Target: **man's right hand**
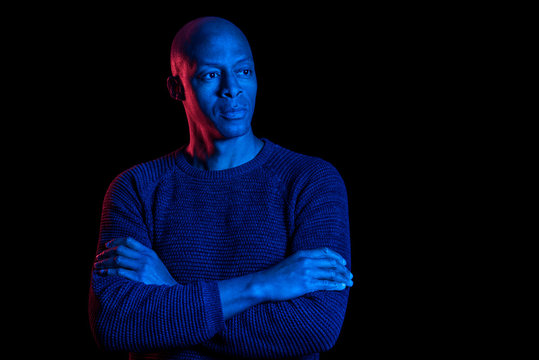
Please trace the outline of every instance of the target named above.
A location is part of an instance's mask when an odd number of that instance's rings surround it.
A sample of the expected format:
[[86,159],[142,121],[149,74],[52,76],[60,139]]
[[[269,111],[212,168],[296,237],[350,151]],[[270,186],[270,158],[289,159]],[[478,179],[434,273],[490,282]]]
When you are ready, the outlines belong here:
[[220,281],[219,286],[222,307],[225,320],[257,304],[269,301],[275,301],[290,300],[308,293],[320,290],[340,291],[353,285],[352,276],[349,270],[345,267],[346,263],[342,256],[328,248],[319,248],[319,249],[299,251],[270,268],[244,276]]
[[319,248],[312,250],[302,250],[297,252],[276,265],[270,268],[254,274],[253,282],[257,283],[260,294],[265,301],[279,301],[292,299],[319,290],[342,290],[353,285],[352,277],[352,273],[345,267],[346,263],[342,256],[328,248]]

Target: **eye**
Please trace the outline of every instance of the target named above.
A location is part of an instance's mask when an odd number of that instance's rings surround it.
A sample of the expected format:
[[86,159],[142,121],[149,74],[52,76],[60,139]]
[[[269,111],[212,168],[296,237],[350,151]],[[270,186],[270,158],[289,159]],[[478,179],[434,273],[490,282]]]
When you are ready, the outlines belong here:
[[221,76],[219,72],[208,72],[210,73],[206,73],[200,76],[202,80],[210,80],[215,79]]
[[251,69],[243,69],[239,71],[238,74],[239,75],[242,77],[246,77],[247,78],[252,76],[253,72]]

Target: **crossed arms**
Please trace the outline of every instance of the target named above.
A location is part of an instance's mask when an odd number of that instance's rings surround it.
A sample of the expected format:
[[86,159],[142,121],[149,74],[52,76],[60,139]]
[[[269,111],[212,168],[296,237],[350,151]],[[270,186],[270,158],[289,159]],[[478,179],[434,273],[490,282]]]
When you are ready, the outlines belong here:
[[[352,274],[345,266],[346,262],[343,257],[331,249],[325,247],[312,250],[300,250],[280,263],[266,270],[235,278],[219,281],[218,286],[224,320],[228,320],[233,316],[246,310],[252,306],[269,301],[279,301],[290,300],[309,293],[322,290],[333,291],[343,290],[353,285]],[[178,285],[154,251],[129,236],[112,240],[106,244],[107,249],[97,255],[94,267],[101,276],[119,276],[148,285]]]
[[[325,351],[332,347],[338,337],[344,316],[348,297],[348,287],[352,285],[346,197],[341,179],[336,176],[335,187],[330,189],[313,189],[312,194],[322,198],[325,194],[334,193],[328,199],[306,200],[304,207],[318,207],[301,212],[309,215],[308,220],[298,213],[296,235],[292,240],[291,255],[272,267],[240,277],[217,281],[199,281],[179,285],[151,247],[151,242],[137,214],[135,195],[124,193],[118,197],[119,189],[126,192],[127,186],[118,186],[108,192],[103,212],[100,240],[90,292],[90,320],[96,341],[104,348],[137,352],[162,350],[200,345],[217,352],[252,357],[273,357],[296,356]],[[328,216],[332,226],[327,226]],[[133,201],[125,202],[130,196]]]

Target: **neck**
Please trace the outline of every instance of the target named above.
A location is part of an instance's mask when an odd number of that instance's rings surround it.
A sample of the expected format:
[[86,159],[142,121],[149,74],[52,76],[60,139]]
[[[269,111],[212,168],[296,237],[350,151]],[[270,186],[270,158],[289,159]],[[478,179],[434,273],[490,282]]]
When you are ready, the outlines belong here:
[[194,167],[206,170],[223,170],[239,166],[251,160],[256,156],[263,146],[263,142],[255,136],[250,128],[249,133],[233,138],[211,137],[206,134],[200,134],[194,131],[190,131],[190,142],[185,151],[189,161]]

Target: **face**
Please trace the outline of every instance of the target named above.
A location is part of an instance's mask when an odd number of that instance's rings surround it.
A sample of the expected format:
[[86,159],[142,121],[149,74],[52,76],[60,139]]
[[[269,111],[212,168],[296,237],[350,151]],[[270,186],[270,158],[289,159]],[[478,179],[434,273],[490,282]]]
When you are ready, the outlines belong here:
[[250,131],[252,115],[254,111],[257,88],[257,83],[253,59],[249,45],[245,38],[233,32],[221,31],[202,35],[199,39],[192,41],[188,51],[190,60],[181,76],[185,94],[184,106],[190,122],[196,122],[190,126],[197,126],[200,131],[217,131],[221,138],[231,138],[244,135]]

